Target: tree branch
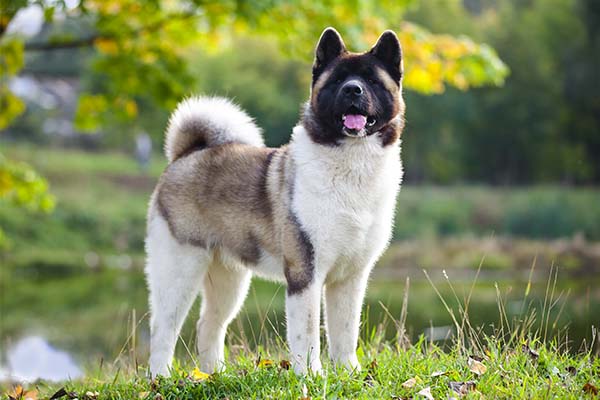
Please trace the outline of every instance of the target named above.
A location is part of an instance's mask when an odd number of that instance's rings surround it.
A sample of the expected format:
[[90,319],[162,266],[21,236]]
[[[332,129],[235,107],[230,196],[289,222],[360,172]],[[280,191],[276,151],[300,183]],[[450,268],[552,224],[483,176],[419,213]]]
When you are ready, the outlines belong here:
[[[102,38],[110,38],[110,36],[95,34],[85,38],[79,38],[67,41],[30,42],[25,44],[24,51],[50,51],[60,49],[71,49],[76,48],[89,47],[93,45],[95,40]],[[136,36],[143,32],[153,32],[164,26],[165,24],[174,20],[179,20],[184,21],[196,17],[197,15],[193,13],[184,12],[182,13],[177,13],[169,14],[151,24],[144,26],[139,29],[128,32],[128,36]]]
[[87,47],[92,46],[96,39],[101,37],[97,35],[96,35],[85,38],[76,39],[68,41],[44,42],[31,42],[25,43],[24,51],[45,51],[61,49],[67,49]]

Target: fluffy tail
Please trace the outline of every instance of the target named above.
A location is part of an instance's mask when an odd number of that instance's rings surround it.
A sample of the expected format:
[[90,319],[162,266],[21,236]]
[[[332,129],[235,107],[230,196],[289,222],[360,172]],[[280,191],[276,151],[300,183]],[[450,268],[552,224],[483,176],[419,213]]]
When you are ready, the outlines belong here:
[[195,149],[210,147],[233,142],[263,147],[264,143],[260,130],[252,120],[242,109],[225,98],[215,97],[191,97],[179,103],[170,118],[167,129],[164,150],[170,163]]

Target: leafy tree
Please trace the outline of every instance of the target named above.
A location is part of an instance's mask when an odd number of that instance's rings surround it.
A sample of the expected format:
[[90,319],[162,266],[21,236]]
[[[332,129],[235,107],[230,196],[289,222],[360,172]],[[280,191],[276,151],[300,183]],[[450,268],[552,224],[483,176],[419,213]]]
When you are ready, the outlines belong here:
[[496,184],[543,182],[587,183],[600,181],[600,159],[596,156],[600,150],[600,111],[597,100],[600,83],[597,72],[600,67],[598,26],[600,10],[595,0],[532,0],[521,2],[499,2],[492,0],[421,2],[407,14],[407,18],[427,26],[434,32],[467,33],[476,40],[491,43],[512,71],[501,91],[482,87],[464,93],[450,89],[442,96],[423,96],[414,92],[408,94],[408,125],[420,128],[416,135],[406,135],[405,157],[409,179],[445,182],[461,180],[489,182]]
[[335,1],[315,2],[303,1],[209,2],[199,1],[162,2],[157,0],[84,0],[70,10],[63,1],[2,1],[3,16],[0,22],[0,36],[18,10],[33,2],[42,7],[49,23],[57,12],[65,13],[70,18],[84,18],[92,23],[92,30],[87,36],[75,37],[54,36],[43,42],[25,42],[17,37],[2,37],[2,43],[11,51],[3,51],[2,64],[8,66],[3,70],[2,101],[12,107],[3,107],[3,127],[23,109],[5,88],[9,74],[16,74],[22,65],[23,51],[50,51],[63,48],[95,47],[96,53],[90,67],[104,78],[104,84],[91,92],[81,94],[76,121],[81,130],[97,129],[108,118],[118,117],[125,121],[137,117],[139,98],[149,98],[162,107],[171,108],[188,90],[195,80],[189,70],[189,53],[197,47],[213,50],[226,46],[235,36],[252,35],[274,39],[287,54],[310,60],[315,40],[325,26],[335,25],[352,45],[362,48],[371,45],[385,28],[395,28],[400,34],[406,58],[406,87],[423,93],[439,93],[448,84],[462,89],[489,84],[501,84],[508,70],[489,46],[477,44],[465,37],[434,35],[415,25],[401,22],[403,13],[413,1]]
[[[384,29],[393,28],[398,31],[404,47],[406,70],[405,84],[407,88],[424,93],[441,93],[448,84],[463,89],[490,84],[501,85],[508,70],[489,46],[475,43],[468,38],[432,34],[417,25],[402,21],[403,12],[415,1],[407,0],[359,0],[314,2],[305,0],[287,1],[278,0],[245,2],[229,0],[217,2],[198,0],[165,1],[155,0],[82,0],[73,8],[64,0],[0,0],[0,130],[7,127],[25,108],[24,102],[10,92],[7,82],[23,68],[25,52],[50,52],[75,48],[94,48],[89,67],[95,77],[87,91],[80,94],[75,123],[80,130],[92,132],[115,121],[126,124],[139,118],[140,105],[149,103],[160,109],[170,109],[196,85],[196,78],[190,73],[191,55],[198,47],[208,51],[226,48],[234,37],[253,36],[275,41],[286,54],[308,60],[312,57],[313,46],[322,29],[330,25],[336,26],[351,44],[361,49],[373,44]],[[59,30],[42,41],[26,41],[17,35],[6,35],[8,25],[21,9],[33,5],[41,7],[47,24],[52,24],[58,14],[63,19],[84,21],[89,27],[76,36]],[[18,175],[28,167],[16,167],[4,159],[0,171],[5,180],[0,199],[29,189],[33,200],[45,186],[40,179],[35,187],[19,185]]]

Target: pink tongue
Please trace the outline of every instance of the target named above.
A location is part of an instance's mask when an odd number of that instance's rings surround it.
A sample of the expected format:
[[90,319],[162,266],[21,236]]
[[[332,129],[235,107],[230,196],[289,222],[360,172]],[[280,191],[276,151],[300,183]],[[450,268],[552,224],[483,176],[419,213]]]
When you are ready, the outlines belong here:
[[346,115],[344,121],[344,126],[349,129],[361,130],[365,127],[367,119],[365,116],[361,115]]

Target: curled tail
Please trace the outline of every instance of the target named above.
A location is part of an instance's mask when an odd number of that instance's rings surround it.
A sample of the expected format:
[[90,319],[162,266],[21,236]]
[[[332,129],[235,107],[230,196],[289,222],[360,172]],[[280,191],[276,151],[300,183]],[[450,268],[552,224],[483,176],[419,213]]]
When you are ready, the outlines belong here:
[[211,147],[227,143],[241,143],[260,147],[264,146],[261,130],[256,126],[252,118],[247,115],[241,108],[227,99],[219,97],[191,97],[180,102],[170,118],[167,129],[164,149],[167,159],[172,162],[196,149]]

